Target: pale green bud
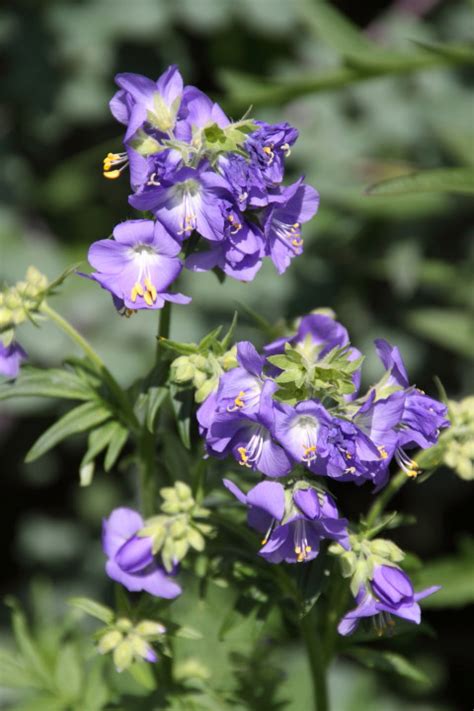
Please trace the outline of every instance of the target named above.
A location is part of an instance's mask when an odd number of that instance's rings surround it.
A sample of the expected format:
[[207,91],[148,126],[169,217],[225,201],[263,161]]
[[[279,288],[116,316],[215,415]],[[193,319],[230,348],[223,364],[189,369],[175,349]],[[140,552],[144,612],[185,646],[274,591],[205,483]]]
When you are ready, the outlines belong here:
[[131,646],[132,651],[133,655],[137,656],[141,658],[145,658],[151,649],[149,645],[142,637],[137,634],[129,634],[127,640]]
[[174,381],[179,383],[186,382],[193,379],[195,372],[195,368],[187,356],[181,356],[174,361],[173,362],[171,367],[172,369],[172,378]]
[[131,621],[127,618],[119,618],[116,623],[116,625],[117,629],[124,633],[126,633],[131,630],[133,625],[132,625]]
[[118,644],[122,641],[123,637],[122,633],[117,630],[112,630],[105,633],[100,639],[97,645],[98,650],[100,654],[104,654],[109,652],[116,648]]
[[221,356],[218,360],[220,365],[224,371],[228,371],[238,366],[238,362],[236,357],[237,351],[236,345]]
[[385,539],[375,539],[370,542],[370,549],[372,554],[382,559],[389,561],[398,562],[402,560],[404,556],[403,551],[395,544],[389,540]]
[[149,620],[141,620],[135,627],[135,632],[139,635],[143,637],[158,637],[162,635],[166,632],[166,628],[160,623]]
[[179,499],[179,500],[183,502],[193,498],[192,495],[192,491],[188,484],[178,480],[175,484],[175,490]]
[[204,538],[201,534],[197,529],[192,527],[188,530],[187,537],[190,546],[196,550],[200,552],[204,550],[205,544]]
[[188,523],[186,519],[182,518],[177,518],[169,527],[169,533],[173,539],[181,539],[186,535],[188,527]]
[[119,644],[115,649],[113,653],[113,660],[116,668],[119,673],[125,670],[132,664],[133,660],[134,652],[133,647],[130,641],[126,639]]

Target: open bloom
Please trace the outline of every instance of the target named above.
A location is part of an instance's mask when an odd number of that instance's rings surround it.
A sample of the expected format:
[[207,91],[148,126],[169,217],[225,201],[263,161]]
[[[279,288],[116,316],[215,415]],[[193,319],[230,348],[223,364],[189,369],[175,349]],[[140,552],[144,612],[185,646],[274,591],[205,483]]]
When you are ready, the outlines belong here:
[[284,163],[291,151],[291,147],[298,138],[298,130],[287,123],[271,124],[265,122],[259,121],[255,123],[260,127],[251,134],[246,144],[252,158],[258,166],[265,182],[271,186],[279,183],[283,180],[284,172]]
[[107,556],[106,571],[108,576],[113,580],[122,584],[131,592],[144,591],[154,596],[170,599],[174,598],[181,594],[181,588],[166,572],[164,568],[155,558],[152,553],[152,540],[147,537],[141,537],[136,534],[144,527],[144,522],[140,514],[133,510],[126,508],[117,508],[112,513],[109,518],[104,520],[102,541],[104,551]]
[[17,341],[13,341],[6,347],[0,339],[0,374],[8,378],[12,379],[17,377],[22,362],[28,357],[26,352]]
[[262,222],[267,242],[266,249],[280,275],[288,268],[293,257],[302,254],[303,248],[303,240],[301,236],[301,225],[311,219],[317,211],[319,204],[319,196],[316,190],[310,186],[304,184],[302,178],[292,185],[284,188],[277,193],[271,194],[270,203],[263,213]]
[[346,614],[339,623],[338,630],[341,635],[348,635],[353,633],[361,618],[373,617],[375,628],[378,634],[382,634],[385,626],[393,624],[390,615],[394,615],[419,625],[421,618],[421,611],[417,601],[438,591],[441,586],[433,586],[415,594],[411,581],[404,571],[394,566],[381,565],[376,567],[372,578],[365,586],[361,586],[356,598],[357,607]]
[[148,220],[130,220],[115,226],[113,233],[114,240],[100,240],[91,245],[88,256],[89,262],[97,270],[90,276],[118,299],[127,309],[155,309],[164,307],[165,300],[185,304],[191,299],[181,294],[168,292],[168,288],[181,272],[182,265],[178,257],[181,248],[179,244],[159,223]]
[[321,540],[327,538],[336,541],[345,547],[350,546],[347,531],[347,520],[340,518],[333,499],[325,493],[319,492],[305,482],[289,490],[285,490],[284,486],[277,482],[265,481],[258,484],[245,495],[232,481],[224,480],[224,484],[239,501],[248,506],[248,524],[264,535],[259,554],[269,562],[274,563],[286,562],[290,563],[307,562],[314,559],[318,554]]
[[224,178],[215,173],[205,161],[199,168],[182,167],[162,179],[159,186],[146,187],[142,192],[130,196],[129,203],[138,210],[150,210],[175,238],[181,241],[189,237],[195,230],[207,240],[222,240],[224,236],[224,225],[223,208],[230,204],[231,196],[228,185]]
[[133,137],[136,132],[145,125],[163,134],[167,134],[174,129],[183,91],[183,81],[177,66],[171,66],[155,81],[141,75],[130,73],[124,73],[116,75],[115,80],[120,89],[114,96],[109,104],[111,112],[116,119],[127,126],[125,141]]
[[235,409],[220,411],[216,413],[206,433],[206,441],[208,452],[217,457],[224,457],[231,453],[242,467],[257,470],[268,476],[275,477],[287,475],[291,468],[291,459],[281,446],[275,442],[272,436],[275,403],[272,399],[272,394],[276,388],[276,384],[271,381],[266,381],[261,390],[258,405],[258,410],[246,412],[236,405]]

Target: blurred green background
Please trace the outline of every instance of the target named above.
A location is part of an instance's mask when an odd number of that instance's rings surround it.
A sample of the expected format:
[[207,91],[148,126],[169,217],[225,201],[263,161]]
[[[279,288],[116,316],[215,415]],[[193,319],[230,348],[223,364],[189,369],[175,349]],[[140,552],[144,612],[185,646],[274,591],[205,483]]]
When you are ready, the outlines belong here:
[[[321,193],[320,213],[304,230],[305,254],[280,278],[267,263],[252,284],[219,283],[213,274],[185,275],[181,289],[194,298],[190,307],[174,309],[172,338],[193,341],[240,309],[239,337],[259,338],[240,303],[254,309],[272,321],[295,317],[317,307],[331,307],[351,332],[353,344],[368,354],[364,367],[367,381],[379,373],[371,344],[375,337],[386,337],[400,346],[414,383],[434,395],[433,375],[438,375],[452,399],[472,392],[473,320],[473,275],[472,204],[466,196],[443,193],[423,193],[394,197],[368,196],[364,190],[375,182],[420,168],[474,166],[473,115],[469,70],[464,62],[436,61],[441,55],[427,53],[433,65],[386,71],[359,81],[343,68],[342,55],[352,49],[346,29],[321,18],[314,0],[48,0],[15,0],[0,11],[0,37],[2,77],[1,136],[0,278],[10,281],[20,278],[31,263],[53,278],[68,265],[84,259],[89,243],[109,235],[115,223],[132,216],[126,177],[112,183],[101,178],[101,158],[110,150],[120,150],[121,128],[111,118],[107,104],[114,91],[113,74],[126,71],[157,77],[170,63],[178,63],[186,81],[217,97],[236,120],[253,104],[252,116],[270,121],[290,121],[301,133],[288,164],[289,181],[303,174]],[[68,442],[32,465],[24,465],[21,456],[58,413],[55,403],[20,402],[1,406],[0,417],[0,453],[3,473],[0,523],[4,540],[1,592],[25,595],[29,582],[39,576],[54,580],[53,606],[60,613],[69,594],[107,595],[99,539],[101,518],[115,505],[134,501],[131,482],[117,474],[98,474],[91,489],[78,489],[77,465],[82,455],[80,440]],[[417,688],[386,675],[375,676],[344,660],[335,667],[332,678],[335,710],[380,709],[453,709],[470,707],[474,690],[467,630],[474,616],[464,600],[451,610],[435,603],[425,616],[438,635],[421,637],[412,652],[433,683]],[[409,58],[421,49],[417,42],[465,45],[473,35],[472,4],[455,0],[373,0],[360,3],[342,1],[329,4],[358,27],[362,51],[369,40]],[[148,369],[154,345],[154,318],[146,312],[125,320],[116,315],[108,295],[92,283],[71,276],[55,305],[89,338],[124,385]],[[408,513],[419,514],[419,524],[397,531],[396,540],[426,560],[455,555],[472,526],[473,487],[445,469],[423,487],[407,486],[395,504]],[[52,327],[22,329],[20,339],[35,364],[58,365],[72,348]],[[283,697],[293,699],[283,708],[303,710],[309,689],[300,678],[301,651],[290,646],[281,652],[287,672]],[[371,496],[356,490],[343,502],[346,512],[356,514]],[[472,548],[465,568],[472,580],[474,560]],[[9,694],[0,690],[0,709]]]

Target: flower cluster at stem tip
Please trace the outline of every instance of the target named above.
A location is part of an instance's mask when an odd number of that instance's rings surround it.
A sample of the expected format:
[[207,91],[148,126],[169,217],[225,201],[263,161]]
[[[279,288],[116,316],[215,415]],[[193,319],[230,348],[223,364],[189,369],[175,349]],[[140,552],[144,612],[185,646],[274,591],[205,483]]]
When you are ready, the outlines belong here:
[[305,184],[302,177],[290,186],[283,186],[285,163],[299,132],[287,123],[271,124],[246,118],[233,123],[218,105],[196,87],[185,86],[177,66],[171,66],[155,81],[141,75],[126,73],[115,76],[119,89],[110,102],[112,115],[126,127],[123,152],[107,154],[103,164],[104,177],[116,179],[129,167],[131,188],[129,204],[138,210],[151,213],[154,219],[128,220],[114,227],[112,239],[98,240],[89,249],[89,262],[95,271],[89,276],[112,294],[116,308],[128,315],[135,310],[162,308],[166,301],[189,303],[189,297],[169,291],[184,266],[192,271],[205,271],[216,268],[231,277],[247,283],[254,278],[266,256],[270,257],[280,275],[286,270],[293,258],[303,251],[302,225],[313,217],[318,208],[319,196],[315,189]]

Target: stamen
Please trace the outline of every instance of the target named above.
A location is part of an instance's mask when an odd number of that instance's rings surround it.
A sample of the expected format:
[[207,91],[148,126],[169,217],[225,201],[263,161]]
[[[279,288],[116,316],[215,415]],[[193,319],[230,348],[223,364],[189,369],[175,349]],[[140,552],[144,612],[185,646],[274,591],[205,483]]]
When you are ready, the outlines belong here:
[[302,457],[302,460],[307,463],[309,463],[317,458],[317,449],[316,445],[312,445],[310,446],[305,446],[304,449],[304,453]]
[[126,153],[108,153],[106,157],[103,160],[103,176],[109,179],[115,179],[119,177],[122,172],[128,165],[128,157]]
[[240,391],[238,395],[235,397],[234,401],[234,405],[230,405],[226,408],[228,412],[233,412],[242,408],[245,406],[243,399],[245,395],[245,391]]
[[273,144],[270,144],[270,146],[265,146],[263,147],[263,151],[268,157],[268,165],[272,164],[274,159]]
[[415,460],[411,459],[401,448],[398,448],[395,453],[395,458],[397,462],[401,469],[405,472],[408,477],[415,478],[423,471],[418,465]]
[[241,458],[239,462],[240,465],[243,466],[250,468],[251,466],[248,462],[249,456],[248,458],[247,449],[244,447],[239,447],[237,450]]
[[131,301],[135,303],[137,296],[142,296],[144,295],[144,291],[142,285],[138,282],[137,281],[131,291]]
[[288,143],[285,143],[281,145],[281,149],[282,151],[285,155],[285,157],[289,157],[291,153],[291,149]]
[[384,446],[383,445],[378,447],[378,450],[380,454],[380,458],[383,460],[384,460],[388,458],[388,454]]

